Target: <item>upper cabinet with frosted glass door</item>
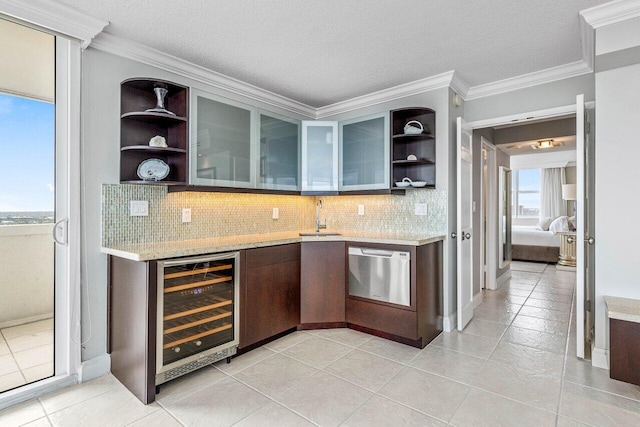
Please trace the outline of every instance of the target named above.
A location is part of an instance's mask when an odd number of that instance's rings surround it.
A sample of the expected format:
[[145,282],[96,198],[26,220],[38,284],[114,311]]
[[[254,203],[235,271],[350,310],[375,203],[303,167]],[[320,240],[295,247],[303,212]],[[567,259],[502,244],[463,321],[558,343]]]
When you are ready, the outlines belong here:
[[338,192],[338,122],[310,121],[302,121],[302,192]]
[[192,103],[191,142],[190,183],[194,185],[222,186],[251,188],[255,187],[255,148],[252,123],[254,122],[255,108],[232,100],[212,95],[192,88]]
[[259,161],[257,166],[258,174],[257,187],[263,189],[286,190],[298,190],[300,182],[300,144],[301,122],[297,120],[266,111],[258,110],[258,143]]
[[381,113],[340,122],[340,148],[339,191],[389,189],[390,171],[389,117],[388,113]]

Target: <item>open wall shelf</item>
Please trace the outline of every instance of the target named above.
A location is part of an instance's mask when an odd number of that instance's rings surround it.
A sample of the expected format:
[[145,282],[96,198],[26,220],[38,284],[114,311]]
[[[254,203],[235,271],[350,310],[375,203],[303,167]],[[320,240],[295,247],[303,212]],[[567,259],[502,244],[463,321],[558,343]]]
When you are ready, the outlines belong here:
[[[423,181],[428,184],[422,188],[435,188],[436,167],[435,136],[435,111],[428,108],[415,107],[395,110],[391,111],[391,189],[397,189],[395,182],[402,181],[406,176],[413,181]],[[413,120],[420,122],[425,130],[420,134],[404,134],[404,125]],[[409,156],[415,156],[416,160],[408,160]]]

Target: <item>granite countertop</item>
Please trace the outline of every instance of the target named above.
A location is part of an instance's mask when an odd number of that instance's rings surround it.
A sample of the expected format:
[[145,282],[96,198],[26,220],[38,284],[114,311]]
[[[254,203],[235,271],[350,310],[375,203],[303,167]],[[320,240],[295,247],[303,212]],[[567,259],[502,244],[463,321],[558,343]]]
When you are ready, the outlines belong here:
[[[337,241],[390,244],[418,246],[444,240],[445,235],[435,234],[417,234],[330,230],[330,232],[340,233],[340,235],[316,236],[300,236],[298,231],[221,237],[153,243],[143,243],[104,247],[100,250],[104,253],[136,261],[144,261],[231,251],[292,243],[322,241]],[[313,230],[303,230],[299,232],[313,232]]]
[[605,301],[607,308],[607,313],[609,318],[638,323],[640,323],[640,300],[617,297],[609,296],[604,296]]

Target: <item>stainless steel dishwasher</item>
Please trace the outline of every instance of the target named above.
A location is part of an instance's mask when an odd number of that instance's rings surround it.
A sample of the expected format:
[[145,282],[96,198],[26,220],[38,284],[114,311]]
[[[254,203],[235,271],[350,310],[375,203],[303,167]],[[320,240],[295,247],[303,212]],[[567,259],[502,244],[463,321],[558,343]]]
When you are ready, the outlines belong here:
[[410,253],[408,252],[355,247],[349,247],[349,257],[348,261],[349,267],[349,295],[407,306],[411,306],[410,295]]

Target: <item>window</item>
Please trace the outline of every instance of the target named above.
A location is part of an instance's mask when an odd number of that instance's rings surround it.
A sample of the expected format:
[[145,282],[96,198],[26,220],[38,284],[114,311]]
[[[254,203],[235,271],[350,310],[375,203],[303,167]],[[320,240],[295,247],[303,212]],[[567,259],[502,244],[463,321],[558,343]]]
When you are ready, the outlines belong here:
[[538,218],[540,214],[541,173],[541,169],[526,169],[524,170],[515,170],[512,176],[512,210],[514,218]]

